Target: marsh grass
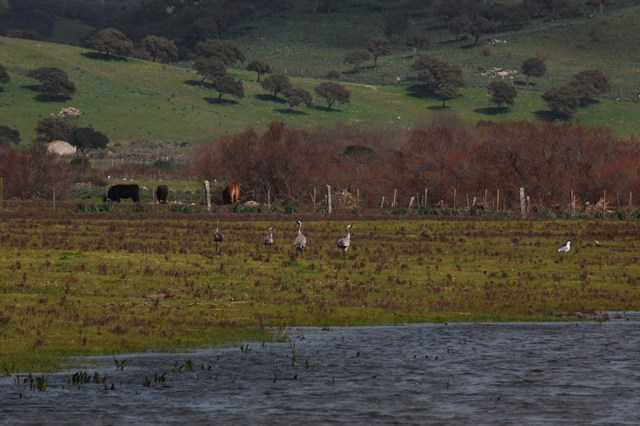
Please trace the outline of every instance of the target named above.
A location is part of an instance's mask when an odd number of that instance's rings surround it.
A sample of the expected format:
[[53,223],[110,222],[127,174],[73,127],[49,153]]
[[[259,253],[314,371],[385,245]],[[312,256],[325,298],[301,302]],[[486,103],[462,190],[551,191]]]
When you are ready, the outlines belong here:
[[[441,321],[567,320],[598,310],[640,310],[640,221],[609,219],[526,220],[429,216],[424,215],[371,217],[309,216],[304,218],[308,247],[300,257],[293,254],[296,218],[290,215],[220,212],[216,214],[178,213],[157,210],[77,213],[70,205],[68,211],[44,212],[34,207],[2,212],[0,226],[0,329],[3,341],[0,363],[3,372],[44,371],[60,368],[73,355],[114,354],[148,350],[169,351],[239,341],[273,339],[271,328],[295,325],[349,325]],[[347,221],[353,224],[352,245],[346,257],[336,245]],[[218,255],[212,237],[218,217],[226,238]],[[263,248],[262,237],[269,225],[274,227],[274,247]],[[575,243],[570,252],[560,256],[555,249],[570,237]]]

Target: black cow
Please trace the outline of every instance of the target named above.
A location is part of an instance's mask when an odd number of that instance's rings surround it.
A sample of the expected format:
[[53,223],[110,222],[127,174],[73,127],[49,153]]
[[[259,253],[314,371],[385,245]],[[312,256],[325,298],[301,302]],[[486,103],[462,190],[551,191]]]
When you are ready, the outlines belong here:
[[107,200],[111,201],[120,202],[122,198],[131,198],[135,202],[139,202],[139,186],[136,184],[118,184],[110,187],[106,196],[102,199],[106,202]]
[[156,197],[159,203],[164,204],[168,203],[167,202],[168,192],[169,190],[167,185],[158,185],[156,189]]

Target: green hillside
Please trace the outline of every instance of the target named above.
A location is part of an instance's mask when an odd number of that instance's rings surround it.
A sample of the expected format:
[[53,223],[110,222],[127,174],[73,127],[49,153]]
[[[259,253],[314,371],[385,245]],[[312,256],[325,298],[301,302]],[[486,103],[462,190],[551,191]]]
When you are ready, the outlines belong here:
[[[411,97],[406,89],[414,83],[409,52],[400,40],[394,40],[395,50],[392,55],[380,58],[378,68],[367,67],[360,73],[346,74],[343,82],[351,92],[351,104],[337,106],[338,111],[326,111],[324,100],[316,99],[316,108],[297,107],[296,113],[286,113],[286,103],[270,100],[255,79],[255,74],[240,70],[231,70],[232,75],[244,81],[245,98],[236,99],[226,95],[222,103],[215,102],[217,92],[192,83],[199,78],[188,68],[141,61],[135,59],[104,61],[86,57],[87,50],[66,45],[0,37],[0,62],[8,71],[11,81],[0,88],[0,124],[19,129],[23,145],[34,137],[37,122],[67,106],[77,107],[85,114],[73,124],[94,127],[108,136],[114,149],[135,141],[184,145],[225,134],[235,133],[251,126],[259,128],[274,120],[285,120],[289,126],[299,128],[341,122],[356,124],[396,125],[407,128],[426,116],[442,113],[440,100]],[[567,81],[578,71],[595,68],[603,70],[613,82],[613,91],[598,103],[579,110],[573,120],[591,126],[606,126],[623,136],[640,135],[637,95],[638,62],[633,56],[640,39],[634,24],[640,17],[640,5],[610,11],[606,16],[569,23],[555,22],[536,23],[523,31],[497,35],[508,43],[493,46],[489,55],[483,53],[485,46],[466,48],[468,41],[452,43],[450,32],[434,26],[429,31],[432,43],[427,52],[462,67],[469,87],[461,91],[461,97],[447,102],[447,109],[471,125],[483,120],[538,120],[545,107],[540,95],[547,89]],[[342,10],[328,18],[323,14],[312,14],[295,9],[261,21],[235,34],[234,41],[246,52],[247,60],[261,58],[272,64],[274,71],[290,75],[295,86],[312,92],[329,69],[350,71],[342,61],[347,50],[363,47],[369,37],[379,35],[382,16],[377,10],[358,11]],[[524,59],[538,53],[545,54],[548,72],[531,87],[519,86],[515,107],[503,114],[488,114],[489,102],[486,86],[488,80],[480,75],[480,69],[495,66],[518,69]],[[77,87],[77,93],[68,102],[39,102],[31,86],[36,82],[24,76],[28,71],[41,66],[53,66],[64,70]],[[588,30],[595,24],[606,26],[606,33],[599,42],[588,41]],[[431,18],[416,16],[412,29],[425,28]]]

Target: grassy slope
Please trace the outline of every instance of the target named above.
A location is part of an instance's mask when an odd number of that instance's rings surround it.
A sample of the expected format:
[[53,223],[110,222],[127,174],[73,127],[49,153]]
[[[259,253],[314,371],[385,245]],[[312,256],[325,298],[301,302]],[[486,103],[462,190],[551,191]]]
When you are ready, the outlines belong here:
[[[245,98],[236,102],[214,103],[215,91],[184,83],[197,77],[191,70],[134,60],[105,62],[90,59],[81,54],[86,50],[62,45],[13,39],[0,38],[0,61],[7,69],[12,79],[0,94],[0,123],[20,130],[23,141],[33,139],[36,121],[66,106],[76,106],[86,114],[76,122],[80,125],[91,125],[108,135],[115,144],[138,140],[187,143],[239,131],[251,126],[260,128],[272,120],[285,120],[291,127],[305,127],[342,121],[361,124],[376,123],[409,127],[422,115],[437,113],[432,108],[441,105],[437,100],[407,97],[406,86],[393,84],[375,86],[355,83],[358,79],[392,84],[396,75],[404,79],[411,77],[409,52],[396,40],[397,51],[392,55],[380,59],[378,68],[369,68],[356,75],[347,76],[354,83],[345,83],[352,92],[352,104],[339,106],[340,112],[329,112],[319,109],[298,108],[301,114],[287,114],[280,111],[287,105],[261,99],[255,95],[265,94],[255,81],[255,74],[237,70],[232,73],[245,82]],[[548,87],[568,80],[577,71],[591,67],[605,70],[614,80],[613,96],[623,99],[635,98],[636,71],[629,47],[637,44],[638,36],[632,30],[632,24],[640,15],[639,6],[610,13],[607,36],[599,43],[588,42],[585,34],[595,20],[589,20],[567,26],[554,23],[528,28],[525,32],[499,35],[508,40],[508,44],[496,46],[491,56],[482,56],[480,47],[465,49],[447,41],[451,35],[432,27],[433,44],[429,52],[463,67],[470,87],[462,91],[461,97],[446,104],[470,125],[480,120],[536,120],[536,111],[546,110],[540,96]],[[322,77],[327,69],[335,68],[348,71],[341,62],[347,50],[364,46],[369,35],[379,34],[382,17],[377,9],[343,11],[332,15],[330,22],[325,15],[308,13],[306,9],[296,9],[282,16],[259,21],[259,26],[244,31],[237,41],[247,54],[248,60],[259,57],[273,64],[275,71]],[[478,67],[501,66],[517,69],[523,60],[536,52],[547,54],[548,75],[533,89],[520,89],[515,105],[507,114],[486,115],[480,111],[490,106],[484,80],[479,76]],[[637,115],[640,108],[637,103],[606,98],[600,103],[579,111],[574,120],[588,125],[609,126],[623,136],[638,135]],[[66,71],[79,89],[72,100],[61,103],[35,101],[36,93],[27,87],[35,82],[23,76],[27,71],[40,66],[56,66]],[[322,80],[306,77],[294,77],[293,84],[311,91]],[[414,32],[431,24],[428,17],[416,17]],[[363,16],[357,27],[352,25],[355,16]],[[325,102],[318,98],[317,105],[323,106]]]

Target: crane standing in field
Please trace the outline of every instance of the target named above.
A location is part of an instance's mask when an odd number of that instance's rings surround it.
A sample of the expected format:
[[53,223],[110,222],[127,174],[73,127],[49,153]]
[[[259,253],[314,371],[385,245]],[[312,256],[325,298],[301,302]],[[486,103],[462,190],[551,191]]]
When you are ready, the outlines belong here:
[[337,241],[337,247],[342,249],[344,253],[345,257],[350,246],[350,238],[351,240],[350,230],[352,226],[350,223],[346,228],[347,228],[347,234],[345,237],[341,238]]
[[263,239],[263,245],[266,247],[270,247],[272,246],[274,242],[273,233],[273,227],[269,227],[269,234],[265,235]]
[[294,243],[296,254],[302,253],[302,252],[306,247],[307,241],[306,237],[302,234],[301,229],[302,222],[299,220],[297,221],[298,227],[298,231],[297,236]]
[[219,228],[219,222],[217,219],[216,224],[216,229],[215,229],[213,238],[217,248],[217,253],[220,254],[221,250],[221,244],[224,239],[224,237],[222,233]]

